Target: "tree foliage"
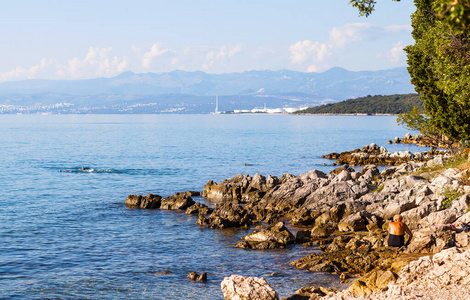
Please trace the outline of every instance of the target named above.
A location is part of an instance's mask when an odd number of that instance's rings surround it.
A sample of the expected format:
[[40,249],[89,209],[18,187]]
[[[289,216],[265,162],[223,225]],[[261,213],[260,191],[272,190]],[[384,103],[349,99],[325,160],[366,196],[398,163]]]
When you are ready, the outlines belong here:
[[455,140],[465,141],[470,139],[470,42],[468,34],[453,32],[446,23],[439,20],[432,8],[438,2],[431,0],[415,0],[416,10],[412,17],[413,35],[416,43],[405,48],[408,55],[408,70],[416,90],[424,100],[425,111],[430,117],[430,123],[448,137]]
[[[468,30],[470,29],[470,0],[414,0],[416,11],[412,16],[413,36],[415,44],[404,48],[408,56],[408,70],[416,90],[421,96],[424,101],[425,112],[429,117],[429,124],[451,139],[463,142],[470,141],[470,38]],[[351,0],[352,5],[357,7],[362,15],[368,16],[374,9],[376,2],[371,0],[363,0],[359,1]]]
[[[350,4],[354,7],[358,8],[360,16],[365,16],[367,17],[374,11],[375,7],[376,1],[372,0],[350,0]],[[398,2],[401,0],[392,0]]]
[[427,136],[436,140],[440,140],[441,136],[439,132],[432,124],[429,117],[425,115],[415,106],[412,110],[398,115],[397,122],[399,125],[403,126],[409,130],[418,131]]
[[[429,9],[433,11],[434,15],[450,27],[455,33],[465,33],[470,27],[470,0],[435,0],[430,3]],[[368,16],[375,10],[376,1],[372,0],[350,0],[350,4],[358,9],[361,16]],[[392,0],[398,2],[401,0]]]

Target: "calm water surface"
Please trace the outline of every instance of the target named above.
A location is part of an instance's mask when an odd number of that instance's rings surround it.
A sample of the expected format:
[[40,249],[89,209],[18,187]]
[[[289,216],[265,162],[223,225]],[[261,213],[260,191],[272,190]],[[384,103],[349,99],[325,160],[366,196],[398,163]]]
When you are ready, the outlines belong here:
[[[328,172],[334,167],[322,165],[331,162],[321,158],[322,154],[351,150],[374,142],[390,151],[402,150],[421,151],[415,146],[387,145],[386,141],[397,136],[402,137],[407,131],[398,127],[394,116],[322,116],[180,115],[80,115],[20,116],[0,115],[0,181],[2,185],[0,203],[0,298],[17,299],[223,299],[219,284],[224,277],[234,274],[265,277],[282,297],[287,297],[300,287],[308,285],[327,285],[340,288],[337,276],[294,270],[288,262],[312,253],[316,249],[296,245],[284,250],[264,251],[246,251],[231,246],[250,231],[204,229],[196,225],[196,217],[173,211],[127,209],[124,203],[127,195],[154,193],[164,196],[187,190],[201,190],[208,180],[220,181],[238,174],[270,174],[280,176],[284,173],[299,174],[318,169]],[[185,277],[192,271],[208,273],[210,279],[206,283],[190,282]],[[82,167],[89,168],[87,172],[60,172],[60,170],[77,170]]]

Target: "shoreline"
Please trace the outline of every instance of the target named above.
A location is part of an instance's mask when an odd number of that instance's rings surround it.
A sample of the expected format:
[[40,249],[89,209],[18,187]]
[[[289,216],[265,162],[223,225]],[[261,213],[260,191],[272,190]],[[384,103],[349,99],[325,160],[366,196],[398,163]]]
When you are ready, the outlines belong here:
[[[342,165],[328,174],[315,170],[297,176],[286,174],[279,178],[269,175],[239,175],[218,183],[209,180],[200,196],[217,205],[213,209],[191,199],[197,192],[178,193],[165,199],[157,195],[138,196],[130,195],[126,201],[127,206],[154,209],[185,210],[187,214],[199,215],[196,224],[203,227],[218,229],[234,227],[250,229],[250,233],[233,246],[254,251],[283,248],[295,243],[320,251],[290,263],[294,267],[314,272],[325,272],[340,275],[340,279],[351,284],[346,291],[332,291],[325,288],[306,287],[296,292],[311,296],[334,297],[345,294],[346,299],[353,299],[357,296],[366,297],[372,293],[384,291],[388,285],[397,282],[401,269],[413,262],[458,245],[462,249],[470,245],[470,238],[466,232],[456,232],[453,228],[469,223],[470,186],[465,185],[469,177],[468,170],[461,170],[450,165],[458,156],[436,152],[418,162],[411,159],[379,171],[376,165],[365,165],[360,173],[346,165]],[[415,236],[407,249],[393,249],[385,245],[387,224],[394,215],[401,213]],[[289,230],[292,225],[298,230],[294,236]],[[377,283],[378,278],[388,277],[386,282]],[[444,195],[448,193],[449,183],[454,194]],[[380,148],[371,144],[366,150]],[[285,227],[287,221],[292,224]]]

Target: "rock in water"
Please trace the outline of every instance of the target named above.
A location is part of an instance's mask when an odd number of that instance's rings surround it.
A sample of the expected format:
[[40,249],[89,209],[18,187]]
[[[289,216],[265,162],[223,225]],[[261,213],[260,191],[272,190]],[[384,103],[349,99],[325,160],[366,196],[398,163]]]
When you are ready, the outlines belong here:
[[199,274],[195,272],[192,272],[186,277],[191,280],[196,280],[199,276]]
[[221,283],[221,287],[225,300],[240,300],[244,299],[257,300],[279,300],[279,297],[275,290],[270,286],[264,278],[250,277],[246,277],[237,275],[233,275],[225,278]]
[[207,281],[207,274],[208,273],[204,272],[195,279],[198,281]]
[[259,231],[255,231],[242,238],[246,241],[251,242],[265,242],[263,241],[276,242],[282,244],[294,243],[295,239],[294,235],[286,228],[283,222],[278,222],[274,227],[267,229],[262,229]]
[[147,196],[135,195],[129,195],[126,200],[126,204],[128,207],[132,207],[148,209],[156,209],[160,208],[161,204],[161,199],[163,198],[159,195],[149,194]]
[[194,200],[186,193],[177,193],[172,196],[162,199],[160,208],[162,209],[169,210],[182,210],[187,208],[195,204]]

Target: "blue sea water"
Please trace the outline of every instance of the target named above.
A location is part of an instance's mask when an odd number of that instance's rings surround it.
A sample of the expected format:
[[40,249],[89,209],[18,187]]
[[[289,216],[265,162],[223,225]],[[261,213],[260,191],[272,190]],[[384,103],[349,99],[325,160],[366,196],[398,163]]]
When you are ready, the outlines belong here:
[[[27,115],[0,115],[0,238],[0,299],[223,299],[219,284],[224,277],[234,274],[265,277],[282,297],[289,296],[302,286],[319,285],[341,288],[337,276],[296,270],[288,263],[316,251],[313,247],[294,245],[282,250],[250,251],[231,247],[250,230],[216,230],[197,227],[195,218],[178,211],[128,209],[124,203],[127,195],[152,193],[168,196],[180,191],[201,190],[208,180],[220,181],[238,174],[270,174],[280,176],[284,173],[299,174],[315,169],[330,172],[332,162],[321,158],[322,154],[351,150],[374,142],[390,151],[405,150],[422,151],[415,146],[387,145],[386,141],[396,136],[403,137],[407,131],[397,126],[394,116],[302,116],[280,115]],[[186,276],[192,271],[209,273],[206,283],[187,281]]]

